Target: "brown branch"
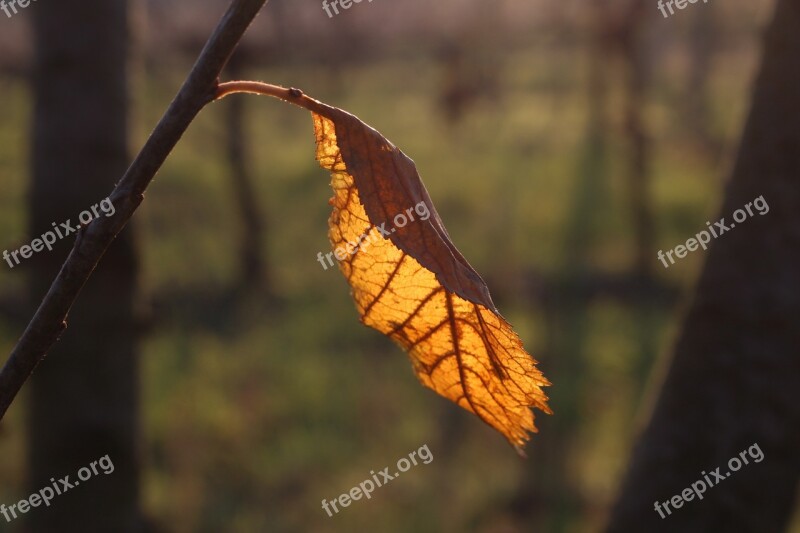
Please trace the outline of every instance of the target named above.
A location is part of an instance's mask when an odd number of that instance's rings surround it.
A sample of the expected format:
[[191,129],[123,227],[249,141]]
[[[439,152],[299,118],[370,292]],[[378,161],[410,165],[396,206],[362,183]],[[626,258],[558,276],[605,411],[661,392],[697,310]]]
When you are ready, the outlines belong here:
[[0,421],[27,379],[67,326],[66,321],[69,310],[110,244],[127,223],[143,199],[145,190],[165,160],[195,117],[206,104],[215,99],[219,74],[250,24],[267,0],[233,0],[205,46],[183,85],[144,146],[110,196],[116,210],[115,216],[98,218],[80,230],[72,250],[37,311],[0,372]]

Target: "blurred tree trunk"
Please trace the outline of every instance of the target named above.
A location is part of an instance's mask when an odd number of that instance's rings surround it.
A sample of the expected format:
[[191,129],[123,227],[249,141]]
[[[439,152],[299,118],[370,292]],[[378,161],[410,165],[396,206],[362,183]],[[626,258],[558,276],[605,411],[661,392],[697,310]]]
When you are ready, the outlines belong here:
[[625,125],[627,140],[629,144],[628,175],[629,206],[634,234],[634,272],[640,283],[651,278],[652,250],[655,241],[652,208],[649,190],[650,144],[645,123],[646,97],[648,80],[647,63],[649,58],[646,36],[648,14],[652,8],[651,3],[643,0],[633,0],[624,10],[618,29],[617,41],[625,68]]
[[[752,107],[721,215],[729,225],[733,212],[762,195],[771,209],[763,217],[756,214],[714,241],[651,418],[633,453],[631,463],[609,525],[608,532],[695,532],[726,531],[767,533],[783,531],[791,514],[800,475],[800,332],[797,323],[800,312],[800,124],[800,77],[796,62],[800,51],[800,1],[779,0],[775,18],[767,31],[762,67],[755,85]],[[728,469],[728,460],[757,442],[765,456],[762,462],[748,464],[706,491],[703,499],[686,502],[663,520],[653,507],[656,501],[663,502],[720,466],[723,473]]]
[[[30,490],[38,490],[67,475],[76,482],[78,470],[107,455],[115,467],[112,474],[99,473],[51,501],[50,507],[39,506],[26,514],[30,531],[140,531],[138,456],[138,385],[137,336],[134,319],[134,305],[138,287],[136,251],[130,224],[112,245],[69,315],[69,328],[34,373],[30,390]],[[34,18],[35,46],[33,149],[33,181],[30,196],[30,234],[36,237],[53,228],[50,223],[69,220],[75,225],[79,214],[107,197],[129,162],[128,132],[130,24],[127,0],[85,0],[81,2],[40,2],[28,13]],[[40,302],[74,241],[74,233],[53,252],[42,251],[30,260],[31,301]]]
[[[257,196],[251,173],[251,160],[249,156],[248,137],[246,130],[246,98],[236,97],[227,102],[227,152],[236,204],[241,217],[242,231],[239,254],[240,259],[239,290],[244,293],[256,292],[271,298],[275,293],[272,283],[272,277],[263,258],[263,249],[265,229],[263,215],[257,201]],[[252,55],[243,56],[244,50],[240,50],[230,60],[227,67],[232,79],[243,79],[245,63]]]

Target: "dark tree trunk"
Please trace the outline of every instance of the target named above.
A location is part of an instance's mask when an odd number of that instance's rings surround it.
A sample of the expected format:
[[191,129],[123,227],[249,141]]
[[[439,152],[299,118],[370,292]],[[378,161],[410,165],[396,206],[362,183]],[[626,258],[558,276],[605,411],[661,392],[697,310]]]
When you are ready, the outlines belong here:
[[[37,369],[30,387],[30,490],[36,491],[69,474],[71,483],[77,480],[79,470],[107,455],[115,470],[107,475],[102,471],[54,499],[49,507],[39,506],[26,514],[30,531],[140,531],[138,457],[138,365],[134,305],[138,287],[136,251],[130,224],[111,247],[70,313],[68,329]],[[128,130],[130,26],[127,0],[84,0],[80,2],[39,2],[32,9],[36,44],[35,67],[35,110],[33,130],[33,182],[30,198],[32,237],[52,229],[51,222],[77,221],[79,213],[104,200],[129,163]],[[53,253],[42,252],[31,258],[31,298],[40,302],[73,242],[75,235],[63,240]]]
[[[714,240],[650,422],[638,442],[607,531],[612,532],[696,532],[727,531],[769,533],[784,530],[791,515],[800,473],[800,329],[800,72],[796,66],[800,50],[800,0],[779,0],[775,19],[767,31],[762,68],[755,85],[752,107],[722,211],[726,224],[732,222],[732,213],[762,195],[771,209],[764,216],[754,215]],[[756,443],[765,456],[760,463],[753,460],[707,490],[702,501],[695,498],[661,518],[654,505],[673,497],[719,466],[721,474],[729,470],[728,461]]]

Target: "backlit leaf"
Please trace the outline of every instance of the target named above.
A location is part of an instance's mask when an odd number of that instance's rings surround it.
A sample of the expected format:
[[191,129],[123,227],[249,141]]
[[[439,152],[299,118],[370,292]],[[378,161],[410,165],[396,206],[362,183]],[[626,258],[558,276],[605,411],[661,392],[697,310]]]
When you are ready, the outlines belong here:
[[[509,324],[494,307],[486,284],[453,245],[411,159],[380,134],[349,113],[307,97],[298,90],[271,87],[252,91],[279,97],[312,111],[319,164],[331,172],[334,195],[330,202],[333,208],[329,221],[329,237],[334,250],[339,250],[339,266],[350,286],[362,322],[393,339],[408,352],[416,374],[423,384],[459,405],[502,433],[519,450],[535,429],[532,406],[550,414],[542,387],[549,385]],[[240,86],[256,82],[231,82]]]

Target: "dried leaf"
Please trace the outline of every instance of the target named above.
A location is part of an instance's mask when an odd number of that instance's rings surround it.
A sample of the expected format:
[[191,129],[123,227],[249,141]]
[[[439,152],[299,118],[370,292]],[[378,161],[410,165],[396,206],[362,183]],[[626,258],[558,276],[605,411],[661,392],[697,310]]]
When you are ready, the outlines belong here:
[[[494,307],[486,284],[453,245],[411,159],[380,134],[351,114],[307,97],[300,90],[271,87],[252,91],[279,97],[312,111],[317,145],[317,159],[323,168],[331,171],[333,192],[329,237],[333,247],[354,252],[340,255],[340,267],[350,285],[362,322],[393,339],[408,352],[418,379],[426,386],[480,417],[483,421],[501,432],[519,451],[535,428],[532,407],[551,414],[542,387],[549,385],[511,327]],[[402,213],[416,220],[395,226],[395,217]],[[231,82],[240,85],[256,82]],[[425,210],[430,216],[423,221]]]

